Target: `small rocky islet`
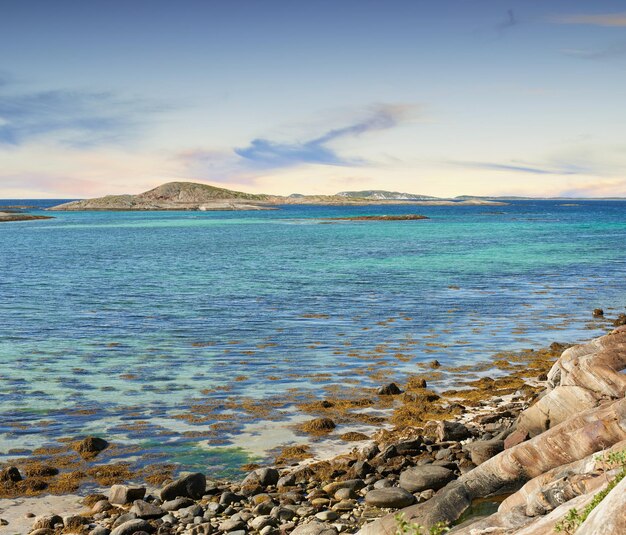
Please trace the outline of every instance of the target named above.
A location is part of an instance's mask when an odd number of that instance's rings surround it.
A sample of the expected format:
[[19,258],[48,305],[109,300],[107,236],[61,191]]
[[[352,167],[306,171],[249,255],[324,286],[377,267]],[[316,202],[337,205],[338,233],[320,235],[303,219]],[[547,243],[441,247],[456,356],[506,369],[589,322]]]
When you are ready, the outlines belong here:
[[[77,515],[46,514],[35,518],[30,535],[77,534],[107,535],[155,534],[198,534],[328,535],[359,532],[366,535],[398,532],[398,512],[406,521],[423,526],[454,525],[451,532],[459,535],[502,534],[549,534],[559,530],[580,535],[625,533],[626,474],[626,377],[621,373],[626,367],[626,317],[613,321],[617,328],[601,338],[566,349],[554,364],[527,387],[502,396],[486,396],[453,418],[427,421],[422,427],[397,425],[393,430],[382,429],[365,445],[328,460],[307,459],[287,466],[254,468],[241,482],[216,481],[198,472],[165,481],[159,488],[122,484],[84,498],[85,512]],[[90,437],[71,445],[82,457],[91,459],[109,446],[102,438]],[[6,488],[37,476],[24,474],[14,465],[1,470],[0,485]],[[394,397],[406,394],[398,385],[390,384],[382,386],[379,395]],[[322,433],[335,425],[331,418],[320,417],[311,427]]]

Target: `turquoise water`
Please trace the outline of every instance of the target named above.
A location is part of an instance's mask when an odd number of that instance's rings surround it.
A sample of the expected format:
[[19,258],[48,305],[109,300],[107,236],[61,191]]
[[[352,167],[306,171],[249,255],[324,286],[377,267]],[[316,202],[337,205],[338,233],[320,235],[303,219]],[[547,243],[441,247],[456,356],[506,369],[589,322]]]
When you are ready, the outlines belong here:
[[[575,206],[539,200],[494,207],[326,207],[292,206],[265,212],[55,213],[53,220],[0,225],[0,353],[2,385],[0,393],[0,452],[5,458],[66,437],[95,433],[117,443],[140,444],[158,458],[218,471],[249,456],[263,456],[268,433],[259,433],[259,420],[229,402],[254,399],[259,406],[270,400],[278,411],[261,418],[273,421],[269,433],[276,444],[296,440],[285,422],[295,413],[291,404],[307,394],[323,397],[337,387],[378,386],[383,378],[400,379],[420,363],[436,358],[443,364],[478,363],[496,352],[583,340],[606,330],[606,322],[593,321],[590,311],[599,306],[615,316],[626,304],[626,202],[577,202]],[[318,218],[383,213],[422,213],[430,220],[397,222],[339,222],[332,224]],[[201,422],[180,418],[192,412],[204,417]],[[198,413],[198,406],[210,403],[214,412]]]

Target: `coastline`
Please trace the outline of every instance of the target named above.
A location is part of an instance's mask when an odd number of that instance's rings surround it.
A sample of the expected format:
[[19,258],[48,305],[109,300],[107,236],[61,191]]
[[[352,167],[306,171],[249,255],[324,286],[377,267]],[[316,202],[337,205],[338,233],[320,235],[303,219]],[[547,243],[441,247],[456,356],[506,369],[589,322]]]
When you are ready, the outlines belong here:
[[[426,460],[449,471],[448,481],[471,471],[482,453],[472,454],[466,443],[501,440],[503,449],[507,432],[525,410],[540,398],[548,385],[547,373],[565,349],[560,343],[549,348],[521,353],[506,360],[500,355],[495,355],[491,366],[504,374],[496,379],[487,377],[471,382],[470,387],[438,394],[431,391],[422,376],[399,388],[393,384],[382,385],[378,398],[390,404],[391,420],[372,437],[354,437],[369,440],[357,440],[339,453],[335,448],[313,458],[308,447],[288,447],[282,452],[281,461],[268,470],[273,474],[267,481],[256,481],[261,473],[267,475],[268,469],[249,465],[251,472],[242,484],[231,481],[215,481],[207,484],[212,490],[203,498],[199,494],[194,505],[203,507],[204,531],[182,530],[175,512],[170,513],[178,526],[162,533],[198,533],[235,530],[220,529],[220,525],[247,510],[251,516],[241,524],[241,518],[236,517],[235,526],[265,534],[295,529],[294,518],[305,525],[311,522],[353,533],[371,519],[385,516],[386,508],[364,503],[361,489],[345,487],[340,482],[359,479],[365,484],[375,473],[377,480],[369,483],[370,491],[394,487],[402,470]],[[29,498],[21,505],[10,505],[23,499],[0,499],[0,517],[10,521],[0,529],[9,533],[26,507],[37,516],[75,512],[76,494],[62,492],[59,499],[45,497]],[[323,400],[305,408],[314,420],[341,421],[350,408],[369,405],[361,399],[337,403]],[[268,516],[271,511],[259,500],[258,495],[268,496],[273,508],[292,505],[294,510],[279,517],[278,522],[269,521],[259,528],[247,525],[256,518]],[[225,493],[233,493],[241,499],[234,508],[230,503],[206,516],[208,505]],[[156,466],[148,492],[158,495],[157,488],[173,478],[172,471],[160,473]],[[110,515],[104,511],[94,514],[86,514],[93,524],[78,524],[76,533],[90,533],[94,523],[106,522]],[[142,482],[128,473],[114,471],[102,490],[114,483]],[[435,492],[415,494],[414,500],[427,502]],[[339,480],[332,493],[327,488],[334,478]],[[279,485],[278,477],[293,484]],[[458,373],[464,373],[468,367],[458,367]],[[347,488],[337,499],[333,494]],[[436,373],[437,365],[431,362],[432,370]],[[493,510],[495,501],[491,503],[487,510]],[[323,425],[318,435],[324,437]],[[18,526],[29,524],[22,519]],[[500,445],[490,452],[497,453]],[[410,498],[403,494],[404,503]],[[285,504],[283,497],[290,494]],[[252,483],[254,490],[246,489]],[[376,487],[377,481],[385,482]]]

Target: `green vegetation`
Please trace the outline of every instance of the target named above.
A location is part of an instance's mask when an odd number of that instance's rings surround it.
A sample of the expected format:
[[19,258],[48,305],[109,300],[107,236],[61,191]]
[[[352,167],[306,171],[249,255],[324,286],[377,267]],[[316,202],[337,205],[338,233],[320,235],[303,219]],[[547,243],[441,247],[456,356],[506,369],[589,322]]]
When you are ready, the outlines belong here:
[[442,535],[448,532],[450,528],[448,528],[446,524],[442,522],[436,524],[429,529],[427,529],[420,525],[412,523],[406,520],[404,513],[395,514],[395,518],[397,525],[396,535]]
[[612,452],[602,457],[596,457],[596,459],[605,462],[605,470],[617,467],[621,467],[621,471],[609,483],[605,489],[597,493],[589,504],[580,512],[575,508],[570,509],[563,519],[555,525],[555,532],[564,533],[569,535],[574,534],[577,529],[587,518],[591,513],[611,491],[616,485],[626,477],[626,450],[617,452]]

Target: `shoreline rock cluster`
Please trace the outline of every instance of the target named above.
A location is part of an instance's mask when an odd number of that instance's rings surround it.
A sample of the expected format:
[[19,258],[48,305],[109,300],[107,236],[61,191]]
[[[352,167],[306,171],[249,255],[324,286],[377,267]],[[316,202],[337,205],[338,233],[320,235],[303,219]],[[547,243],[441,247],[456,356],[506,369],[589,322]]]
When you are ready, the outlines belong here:
[[[549,534],[568,515],[571,508],[585,509],[603,489],[607,495],[581,524],[576,534],[619,533],[626,525],[622,512],[626,506],[623,481],[610,490],[611,481],[624,469],[617,461],[626,449],[626,377],[621,372],[626,366],[626,325],[601,338],[565,350],[544,379],[547,388],[535,400],[526,390],[482,401],[453,419],[427,422],[423,427],[405,427],[392,432],[382,430],[369,445],[325,461],[308,460],[283,468],[257,468],[239,483],[207,480],[203,474],[187,474],[154,491],[143,486],[115,485],[106,493],[87,496],[84,501],[87,512],[63,518],[56,514],[36,518],[30,535],[76,534],[125,535],[148,533],[194,535],[208,534],[325,535],[359,532],[364,535],[396,533],[398,511],[409,522],[429,527],[439,523],[456,524],[451,533],[466,535],[497,534]],[[21,477],[16,467],[3,470],[0,479]],[[105,445],[92,439],[83,446],[88,450]]]

